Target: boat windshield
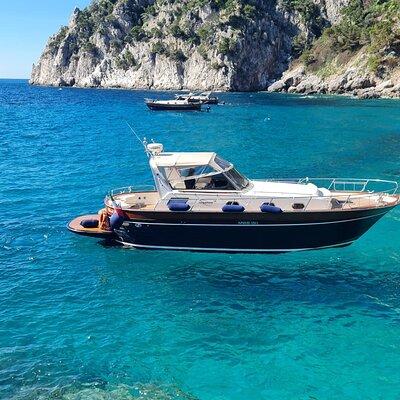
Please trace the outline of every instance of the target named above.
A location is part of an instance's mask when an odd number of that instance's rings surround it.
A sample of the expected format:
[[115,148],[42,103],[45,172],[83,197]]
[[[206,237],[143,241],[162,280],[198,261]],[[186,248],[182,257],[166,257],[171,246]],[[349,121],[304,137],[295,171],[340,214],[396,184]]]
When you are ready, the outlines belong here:
[[235,169],[231,163],[225,160],[218,156],[216,156],[215,159],[215,163],[223,169],[226,170],[225,174],[234,184],[237,187],[241,190],[245,188],[249,185],[249,180],[245,177]]
[[214,160],[217,165],[223,169],[226,169],[234,165],[231,164],[231,163],[223,159],[217,155]]
[[249,181],[234,168],[232,164],[216,156],[214,160],[207,164],[201,165],[195,165],[159,167],[159,170],[169,183],[173,189],[184,190],[241,190],[245,188],[249,185]]
[[231,169],[225,172],[225,173],[232,182],[241,190],[245,189],[249,184],[249,182],[247,178],[246,178],[241,174],[234,168],[232,167]]

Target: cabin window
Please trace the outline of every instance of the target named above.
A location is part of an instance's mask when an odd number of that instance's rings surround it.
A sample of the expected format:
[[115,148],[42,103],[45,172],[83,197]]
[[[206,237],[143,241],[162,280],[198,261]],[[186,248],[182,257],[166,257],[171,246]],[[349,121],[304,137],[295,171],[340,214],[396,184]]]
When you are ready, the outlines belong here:
[[303,203],[294,203],[292,206],[292,208],[296,210],[301,210],[305,208],[303,207],[305,207]]
[[160,167],[159,170],[164,177],[170,184],[173,189],[182,190],[240,190],[244,188],[249,184],[248,180],[235,170],[232,165],[224,161],[226,166],[230,169],[223,172],[218,172],[215,168],[210,165],[203,165],[179,167]]
[[218,156],[216,156],[214,160],[217,165],[223,169],[226,169],[230,167],[231,165],[232,164]]
[[214,162],[220,167],[225,170],[228,170],[224,172],[230,180],[237,186],[237,188],[241,190],[245,188],[249,185],[249,180],[245,177],[234,168],[232,164],[216,155]]
[[179,168],[178,170],[181,177],[186,177],[202,175],[216,172],[214,168],[208,165],[200,165],[202,166],[187,167],[183,168]]
[[177,186],[181,183],[182,185],[182,179],[178,172],[176,168],[166,167],[160,167],[159,170],[164,178],[169,182],[172,187],[178,189],[183,187],[179,187]]
[[217,174],[212,176],[203,178],[199,178],[196,182],[195,187],[196,188],[204,190],[236,190],[236,188],[227,177],[223,174]]
[[249,185],[249,182],[247,178],[246,178],[238,172],[235,168],[231,168],[231,169],[225,172],[225,173],[229,178],[232,182],[233,181],[236,186],[241,190],[245,188]]

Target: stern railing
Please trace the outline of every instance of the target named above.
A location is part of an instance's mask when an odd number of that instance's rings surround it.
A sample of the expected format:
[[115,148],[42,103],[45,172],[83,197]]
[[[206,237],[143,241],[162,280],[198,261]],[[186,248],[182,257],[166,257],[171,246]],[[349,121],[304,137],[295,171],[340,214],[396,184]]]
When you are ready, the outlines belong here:
[[[134,186],[130,186],[118,188],[110,190],[109,194],[113,196],[117,196],[123,194],[128,194],[138,192],[151,192],[156,190],[154,185],[136,185]],[[109,195],[106,197],[110,197]]]

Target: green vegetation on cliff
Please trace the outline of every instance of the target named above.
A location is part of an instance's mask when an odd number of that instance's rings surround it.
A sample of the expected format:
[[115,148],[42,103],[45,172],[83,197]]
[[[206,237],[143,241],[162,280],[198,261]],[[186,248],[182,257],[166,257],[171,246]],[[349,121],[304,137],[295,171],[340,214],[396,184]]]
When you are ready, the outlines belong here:
[[342,20],[337,24],[324,30],[322,36],[310,47],[303,52],[301,59],[311,70],[319,71],[322,75],[334,70],[329,64],[335,59],[338,64],[344,63],[360,51],[367,56],[367,66],[370,72],[382,75],[389,73],[394,68],[399,66],[400,54],[400,0],[372,0],[368,1],[358,0],[351,0],[348,6],[342,10]]
[[294,11],[298,12],[302,19],[304,24],[305,24],[310,28],[311,32],[317,36],[319,36],[326,25],[326,21],[322,16],[320,7],[316,3],[311,0],[282,0],[283,7],[289,11]]

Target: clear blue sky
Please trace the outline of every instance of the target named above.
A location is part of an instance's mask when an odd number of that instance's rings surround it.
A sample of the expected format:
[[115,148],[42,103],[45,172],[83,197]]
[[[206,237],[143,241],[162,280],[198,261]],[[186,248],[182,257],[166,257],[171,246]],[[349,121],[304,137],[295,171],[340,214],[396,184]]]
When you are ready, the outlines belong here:
[[82,8],[89,4],[91,0],[2,0],[0,8],[0,78],[29,78],[33,62],[36,62],[42,51],[49,36],[53,34],[63,25],[68,24],[69,19],[75,6]]

